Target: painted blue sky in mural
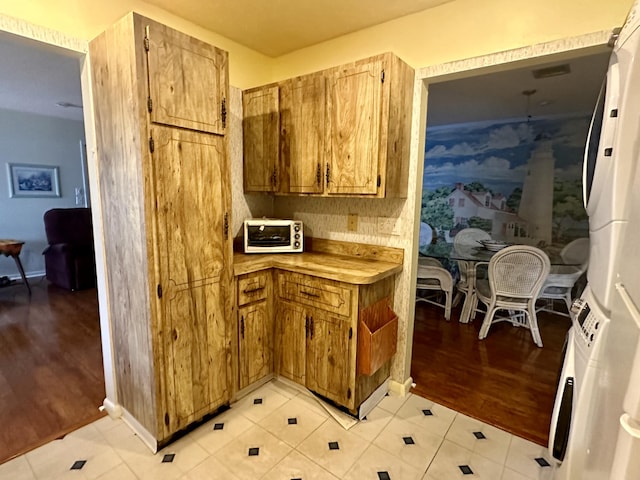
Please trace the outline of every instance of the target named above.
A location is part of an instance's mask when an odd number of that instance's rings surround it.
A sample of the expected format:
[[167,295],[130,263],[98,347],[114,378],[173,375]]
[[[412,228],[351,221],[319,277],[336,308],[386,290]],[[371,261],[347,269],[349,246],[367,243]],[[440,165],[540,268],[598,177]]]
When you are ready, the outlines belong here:
[[426,136],[424,174],[424,189],[431,191],[441,187],[451,187],[457,182],[467,183],[480,181],[495,193],[501,193],[508,197],[514,188],[522,186],[527,170],[527,163],[536,145],[536,137],[543,136],[551,139],[555,161],[555,178],[563,180],[576,180],[581,178],[581,167],[584,148],[590,120],[590,116],[582,116],[516,121],[461,124],[426,128]]

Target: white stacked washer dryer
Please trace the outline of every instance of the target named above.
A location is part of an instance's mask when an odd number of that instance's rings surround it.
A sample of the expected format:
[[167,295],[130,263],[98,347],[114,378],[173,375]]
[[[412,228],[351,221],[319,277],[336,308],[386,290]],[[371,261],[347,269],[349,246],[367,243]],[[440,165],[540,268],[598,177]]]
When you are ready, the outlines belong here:
[[585,158],[583,181],[585,206],[589,215],[590,251],[587,287],[572,309],[572,327],[568,333],[565,354],[550,432],[549,449],[556,462],[554,474],[557,480],[640,480],[640,283],[640,132],[640,37],[640,9],[636,0],[628,17],[614,44],[606,79],[592,121]]

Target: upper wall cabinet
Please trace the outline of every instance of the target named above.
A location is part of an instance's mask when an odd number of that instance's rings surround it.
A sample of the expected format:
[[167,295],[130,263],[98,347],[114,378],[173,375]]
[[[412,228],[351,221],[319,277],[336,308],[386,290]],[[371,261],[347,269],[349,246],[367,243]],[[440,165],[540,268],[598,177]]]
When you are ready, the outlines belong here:
[[227,52],[155,22],[151,22],[145,28],[145,48],[147,52],[149,76],[149,94],[148,105],[150,122],[216,134],[224,134],[226,121],[226,106]]
[[[388,53],[353,63],[269,85],[244,91],[245,101],[267,90],[278,89],[277,108],[271,103],[262,110],[244,108],[245,171],[245,191],[259,191],[295,195],[352,196],[375,198],[406,197],[407,188],[414,75],[413,69],[392,54]],[[269,188],[247,188],[248,184],[259,184],[248,180],[261,175],[261,170],[253,166],[259,162],[273,167],[274,174]],[[274,122],[269,124],[259,121],[275,111],[279,114],[279,132],[274,132]],[[271,149],[267,159],[259,145],[273,146],[277,141],[279,149]],[[255,131],[255,125],[262,127],[258,135]]]

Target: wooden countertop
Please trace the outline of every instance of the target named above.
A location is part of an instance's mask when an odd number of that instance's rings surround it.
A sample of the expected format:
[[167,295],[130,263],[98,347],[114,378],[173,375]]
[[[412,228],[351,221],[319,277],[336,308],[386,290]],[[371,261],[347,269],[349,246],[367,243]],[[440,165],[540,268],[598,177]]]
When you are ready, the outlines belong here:
[[[383,255],[389,247],[376,247],[373,255],[363,254],[363,244],[351,244],[357,247],[357,255],[344,254],[350,250],[344,246],[349,244],[340,242],[340,249],[335,248],[335,242],[331,242],[331,249],[325,241],[321,245],[319,240],[315,240],[314,244],[319,251],[313,251],[301,253],[269,254],[254,254],[234,253],[234,275],[236,276],[270,268],[275,268],[298,273],[311,275],[352,284],[371,284],[392,275],[399,273],[402,269],[402,255]],[[383,261],[380,257],[386,257]]]

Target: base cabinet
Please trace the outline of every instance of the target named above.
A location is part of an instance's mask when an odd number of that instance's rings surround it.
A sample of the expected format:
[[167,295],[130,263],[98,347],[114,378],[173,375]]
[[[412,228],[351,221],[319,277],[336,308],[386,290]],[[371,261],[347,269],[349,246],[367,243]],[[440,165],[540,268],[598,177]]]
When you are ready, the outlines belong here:
[[354,285],[286,271],[276,271],[276,343],[276,374],[283,376],[334,402],[355,414],[359,406],[389,375],[390,365],[386,364],[371,376],[356,376],[357,342],[357,328],[360,310],[380,299],[393,297],[393,278],[388,278],[371,285]]
[[238,347],[239,361],[238,365],[239,375],[238,388],[243,389],[252,384],[273,373],[273,354],[274,324],[271,305],[272,293],[271,271],[244,275],[238,278],[237,284],[238,300]]

